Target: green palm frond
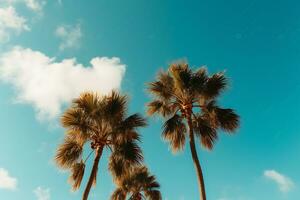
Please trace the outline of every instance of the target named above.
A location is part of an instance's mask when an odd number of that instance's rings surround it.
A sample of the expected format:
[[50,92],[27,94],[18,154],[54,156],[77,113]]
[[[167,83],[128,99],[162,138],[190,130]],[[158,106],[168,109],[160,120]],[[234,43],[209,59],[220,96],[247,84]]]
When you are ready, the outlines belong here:
[[186,126],[184,122],[182,121],[182,117],[177,114],[175,114],[175,115],[166,121],[163,126],[163,130],[162,135],[163,139],[167,140],[170,144],[170,146],[173,152],[176,152],[183,149],[185,144],[185,140]]
[[225,73],[217,73],[215,74],[214,74],[207,79],[203,93],[203,96],[207,99],[212,99],[216,97],[221,94],[222,91],[227,88],[228,83],[227,79],[224,74]]
[[85,165],[82,160],[81,162],[73,164],[72,168],[71,169],[71,174],[69,178],[69,182],[70,182],[72,186],[72,190],[74,191],[78,190],[79,186],[80,187],[84,174],[85,169]]

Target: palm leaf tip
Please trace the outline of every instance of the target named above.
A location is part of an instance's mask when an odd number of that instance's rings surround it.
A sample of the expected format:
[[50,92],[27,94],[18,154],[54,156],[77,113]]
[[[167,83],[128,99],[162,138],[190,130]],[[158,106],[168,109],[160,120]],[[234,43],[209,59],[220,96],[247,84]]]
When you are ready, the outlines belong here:
[[218,137],[217,130],[211,126],[210,122],[208,120],[201,116],[196,116],[195,120],[194,118],[193,126],[195,133],[196,136],[198,136],[203,147],[209,150],[212,150],[214,146],[214,143],[217,141]]
[[175,153],[183,149],[185,144],[185,140],[186,126],[182,119],[179,115],[175,114],[175,115],[165,122],[163,126],[163,130],[162,135],[163,139],[169,142],[170,144],[171,150]]
[[141,115],[137,113],[135,114],[134,114],[125,119],[122,123],[122,128],[130,129],[131,130],[135,128],[142,127],[146,126],[147,124],[147,123],[146,119],[141,116]]
[[204,92],[203,92],[205,97],[209,99],[215,98],[216,97],[224,90],[225,90],[228,84],[228,81],[224,74],[225,73],[216,73],[207,79],[205,86]]
[[168,86],[163,84],[162,82],[158,81],[153,81],[155,82],[150,82],[148,85],[148,91],[155,96],[161,99],[168,100],[172,97],[172,91]]
[[80,144],[71,137],[66,137],[64,141],[58,148],[56,152],[55,159],[56,164],[60,167],[63,168],[70,168],[74,165],[73,164],[77,162],[80,157],[81,157],[83,148],[81,144]]
[[85,165],[82,161],[78,163],[76,163],[72,166],[71,173],[70,178],[69,176],[69,181],[72,185],[72,190],[74,191],[78,190],[81,184],[84,174],[85,169]]
[[143,160],[143,156],[141,148],[138,145],[135,141],[129,141],[117,146],[116,149],[116,154],[114,155],[118,156],[123,159],[127,162],[129,162],[133,164],[140,164]]
[[165,102],[160,100],[154,100],[147,104],[147,113],[150,117],[151,116],[155,114],[159,114],[163,116],[164,117],[169,116],[174,113],[175,107],[176,106],[172,106]]
[[89,92],[85,92],[81,94],[80,94],[79,98],[77,98],[73,100],[73,105],[75,106],[76,104],[76,107],[86,111],[86,112],[90,113],[94,111],[94,109],[98,107],[99,99],[100,99],[97,93]]
[[128,98],[126,95],[122,95],[120,94],[116,91],[112,91],[109,95],[105,96],[105,104],[104,115],[109,119],[114,119],[115,121],[120,120],[123,118],[127,110],[127,104]]
[[118,188],[112,193],[110,200],[123,200],[127,197],[126,196],[123,191],[122,189]]
[[221,109],[219,108],[217,112],[218,120],[220,124],[220,127],[227,132],[232,133],[238,128],[240,123],[240,119],[239,115],[237,115],[233,109]]

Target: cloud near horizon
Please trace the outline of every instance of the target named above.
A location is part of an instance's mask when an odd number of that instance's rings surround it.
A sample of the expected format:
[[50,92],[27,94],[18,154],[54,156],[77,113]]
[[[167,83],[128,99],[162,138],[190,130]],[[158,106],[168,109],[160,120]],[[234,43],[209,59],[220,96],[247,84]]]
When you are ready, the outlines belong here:
[[4,168],[0,168],[0,189],[3,189],[12,190],[16,189],[17,185],[17,179],[13,177],[10,176],[8,171],[5,169]]
[[61,113],[61,109],[64,104],[68,103],[74,98],[84,91],[96,91],[102,94],[108,94],[111,90],[120,88],[122,79],[125,73],[125,65],[121,63],[119,58],[115,57],[110,58],[106,57],[98,57],[92,58],[90,62],[91,66],[86,67],[77,62],[75,58],[65,59],[59,62],[54,59],[56,58],[51,58],[41,52],[18,46],[0,56],[0,80],[8,84],[12,85],[15,90],[15,102],[32,105],[36,112],[38,120],[51,120],[55,118]]
[[294,186],[294,184],[292,180],[288,177],[282,174],[281,174],[275,170],[268,170],[264,171],[264,176],[269,179],[273,181],[277,184],[280,191],[283,192],[289,192]]

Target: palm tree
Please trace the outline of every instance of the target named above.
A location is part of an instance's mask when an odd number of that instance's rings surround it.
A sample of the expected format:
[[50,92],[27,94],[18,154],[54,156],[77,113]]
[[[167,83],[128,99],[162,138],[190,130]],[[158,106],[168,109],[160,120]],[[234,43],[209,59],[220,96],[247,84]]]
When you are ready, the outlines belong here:
[[117,183],[117,187],[115,191],[113,193],[111,197],[111,200],[124,200],[128,197],[129,200],[140,200],[144,199],[151,200],[160,200],[162,199],[161,194],[159,190],[160,186],[158,182],[156,180],[155,176],[151,175],[150,174],[148,170],[145,166],[141,166],[139,167],[134,167],[132,168],[118,180],[116,181]]
[[148,105],[148,115],[159,114],[166,119],[163,128],[162,137],[169,142],[171,149],[176,152],[184,149],[186,139],[188,136],[190,149],[193,161],[197,173],[199,192],[200,190],[200,199],[206,200],[205,188],[202,170],[198,157],[195,145],[195,136],[199,138],[203,147],[211,150],[215,142],[218,138],[217,130],[220,129],[228,133],[232,133],[239,127],[239,116],[231,109],[226,109],[219,107],[216,100],[219,95],[223,92],[227,85],[227,80],[223,73],[217,73],[209,76],[206,69],[202,67],[194,71],[188,67],[188,63],[179,63],[171,64],[167,72],[163,71],[159,72],[155,81],[150,83],[148,87],[149,92],[155,97]]
[[[67,129],[64,142],[58,147],[55,158],[57,165],[63,169],[70,170],[71,174],[69,179],[72,186],[73,190],[77,190],[80,186],[85,172],[85,165],[89,157],[94,153],[94,160],[90,176],[84,191],[82,199],[87,200],[91,187],[96,184],[96,180],[99,162],[101,158],[104,148],[109,149],[111,152],[109,159],[111,164],[114,161],[122,162],[124,165],[120,165],[118,173],[113,174],[121,175],[128,165],[140,165],[143,159],[142,153],[137,143],[140,138],[137,128],[147,125],[145,119],[138,114],[134,114],[129,116],[126,115],[127,107],[127,97],[119,94],[113,91],[110,95],[100,96],[95,93],[88,92],[84,93],[74,100],[72,104],[63,114],[61,120],[61,125]],[[90,144],[91,152],[84,161],[83,157],[83,149],[89,147],[84,144]]]

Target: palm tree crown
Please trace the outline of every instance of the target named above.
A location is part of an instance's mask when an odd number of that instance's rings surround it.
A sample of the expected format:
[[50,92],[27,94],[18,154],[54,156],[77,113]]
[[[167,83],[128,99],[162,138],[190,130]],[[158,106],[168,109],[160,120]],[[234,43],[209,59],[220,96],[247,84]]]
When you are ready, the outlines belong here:
[[[80,187],[82,179],[84,175],[85,168],[85,164],[90,155],[94,152],[95,157],[91,174],[82,199],[87,199],[91,187],[96,181],[97,172],[98,168],[98,164],[104,148],[110,149],[111,153],[109,159],[109,168],[116,177],[121,175],[125,171],[127,166],[136,165],[140,165],[143,159],[141,150],[138,145],[140,136],[136,129],[146,125],[145,119],[138,114],[127,116],[127,96],[118,94],[114,90],[111,94],[104,96],[100,96],[95,93],[89,92],[84,93],[74,100],[72,104],[64,113],[61,119],[62,126],[67,129],[64,141],[58,148],[56,153],[55,160],[58,166],[71,172],[70,181],[74,191]],[[90,144],[91,152],[84,161],[83,157],[83,150],[86,144]]]
[[151,175],[150,174],[148,170],[145,166],[140,166],[142,167],[136,167],[132,168],[117,181],[117,187],[115,191],[113,193],[111,197],[111,200],[124,200],[128,197],[129,200],[140,200],[144,199],[151,200],[160,200],[162,199],[161,194],[159,190],[160,186],[158,182],[156,180],[155,176]]
[[221,129],[227,133],[232,133],[239,127],[239,116],[231,109],[225,109],[220,107],[217,103],[217,98],[226,88],[228,83],[224,73],[217,73],[209,76],[205,67],[199,68],[194,71],[190,69],[187,63],[175,63],[170,65],[168,71],[160,71],[157,76],[156,80],[148,84],[148,91],[155,97],[148,105],[148,115],[158,114],[166,118],[163,128],[162,137],[169,142],[171,149],[175,152],[183,150],[187,137],[188,137],[193,160],[197,172],[199,188],[201,192],[199,199],[206,200],[206,196],[202,171],[195,146],[194,134],[200,139],[202,146],[210,150],[213,148],[215,142],[218,138],[218,134],[217,130]]
[[175,152],[184,148],[187,129],[187,123],[183,120],[191,116],[192,119],[193,127],[196,136],[198,136],[203,146],[208,149],[212,149],[214,143],[218,137],[217,133],[217,129],[221,129],[228,133],[232,133],[239,127],[239,116],[231,109],[225,109],[218,106],[216,99],[227,86],[227,80],[223,73],[217,73],[210,76],[207,74],[207,70],[203,67],[196,70],[197,71],[192,71],[186,63],[175,63],[170,66],[167,72],[161,71],[158,73],[156,81],[150,83],[148,89],[150,93],[154,95],[155,99],[148,104],[148,115],[158,114],[167,119],[163,127],[162,137],[170,142],[171,149]]

